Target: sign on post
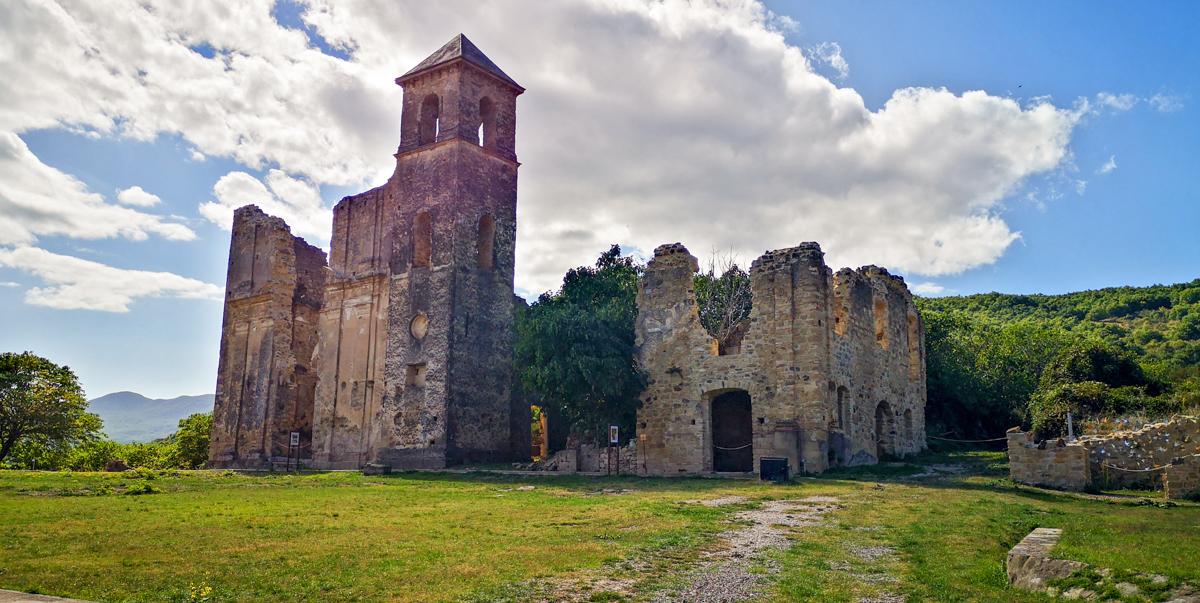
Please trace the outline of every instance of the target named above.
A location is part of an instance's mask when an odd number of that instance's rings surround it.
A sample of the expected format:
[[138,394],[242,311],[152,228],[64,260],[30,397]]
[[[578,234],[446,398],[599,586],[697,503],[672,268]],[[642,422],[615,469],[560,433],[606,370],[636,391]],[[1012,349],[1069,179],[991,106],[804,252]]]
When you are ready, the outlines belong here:
[[299,446],[300,438],[300,432],[290,432],[290,446],[295,447]]
[[618,426],[614,425],[610,425],[609,430],[609,443],[613,445],[619,444],[619,430]]

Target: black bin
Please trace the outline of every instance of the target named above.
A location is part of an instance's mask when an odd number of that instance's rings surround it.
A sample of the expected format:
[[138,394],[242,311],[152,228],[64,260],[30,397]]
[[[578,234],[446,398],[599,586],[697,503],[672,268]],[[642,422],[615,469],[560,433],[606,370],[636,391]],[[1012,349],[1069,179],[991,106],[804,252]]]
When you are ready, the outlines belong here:
[[762,457],[760,460],[760,477],[762,481],[785,482],[789,479],[789,465],[787,457]]

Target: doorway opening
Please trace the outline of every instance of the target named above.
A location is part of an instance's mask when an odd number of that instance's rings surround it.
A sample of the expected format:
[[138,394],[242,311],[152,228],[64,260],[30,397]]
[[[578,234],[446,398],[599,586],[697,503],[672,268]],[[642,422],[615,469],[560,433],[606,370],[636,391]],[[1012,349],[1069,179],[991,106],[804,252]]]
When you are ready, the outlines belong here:
[[713,471],[718,472],[753,472],[753,449],[752,445],[753,433],[750,395],[744,390],[733,390],[714,397],[711,404],[713,456]]

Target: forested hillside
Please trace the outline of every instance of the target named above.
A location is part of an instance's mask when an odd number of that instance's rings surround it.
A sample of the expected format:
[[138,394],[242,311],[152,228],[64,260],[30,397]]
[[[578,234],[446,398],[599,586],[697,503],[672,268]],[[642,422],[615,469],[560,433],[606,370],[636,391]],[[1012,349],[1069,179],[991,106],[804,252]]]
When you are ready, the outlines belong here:
[[1068,410],[1091,415],[1118,415],[1125,412],[1169,413],[1200,403],[1200,279],[1185,284],[1111,288],[1058,295],[1016,295],[996,293],[917,300],[926,324],[929,377],[929,420],[932,434],[949,433],[961,436],[993,436],[1018,423],[1055,430],[1055,417]]

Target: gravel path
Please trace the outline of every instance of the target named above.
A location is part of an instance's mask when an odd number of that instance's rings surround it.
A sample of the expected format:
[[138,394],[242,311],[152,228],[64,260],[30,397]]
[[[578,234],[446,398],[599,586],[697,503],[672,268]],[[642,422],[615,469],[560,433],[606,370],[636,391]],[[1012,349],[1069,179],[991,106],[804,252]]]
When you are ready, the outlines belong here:
[[739,513],[736,518],[749,524],[728,531],[721,536],[728,544],[727,548],[710,553],[700,567],[688,574],[688,585],[675,592],[662,594],[655,599],[655,603],[729,603],[748,600],[757,594],[764,584],[767,573],[751,573],[750,568],[759,562],[766,566],[769,574],[778,571],[774,563],[763,557],[772,549],[782,549],[788,545],[788,529],[818,524],[824,514],[837,508],[837,498],[815,496],[799,500],[765,501],[760,508]]

